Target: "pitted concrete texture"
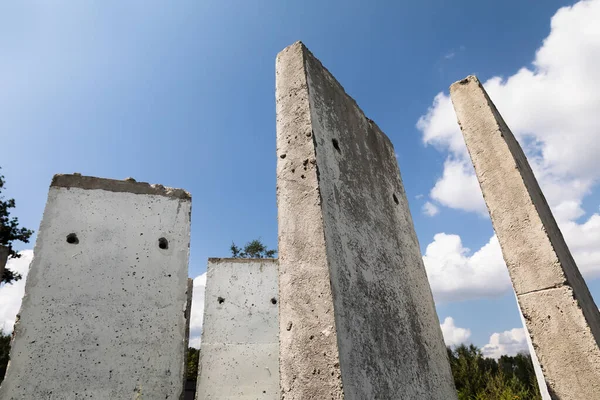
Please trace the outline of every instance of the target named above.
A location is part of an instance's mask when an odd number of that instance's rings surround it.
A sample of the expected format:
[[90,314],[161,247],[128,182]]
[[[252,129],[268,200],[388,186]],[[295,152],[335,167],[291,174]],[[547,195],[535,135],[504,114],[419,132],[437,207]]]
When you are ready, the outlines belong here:
[[600,391],[600,314],[575,263],[524,154],[520,146],[476,77],[471,76],[452,85],[450,91],[453,104],[506,262],[529,333],[552,397],[563,400],[597,398]]
[[3,277],[4,270],[8,259],[9,251],[8,247],[6,247],[2,245],[0,245],[0,282],[1,280],[2,275]]
[[280,368],[283,399],[454,399],[456,395],[447,355],[392,144],[373,121],[369,120],[336,80],[300,42],[282,50],[277,59],[277,129],[280,289]]
[[[546,381],[540,364],[535,351],[527,326],[526,321],[519,307],[519,312],[524,330],[525,330],[526,339],[534,370],[540,393],[542,400],[553,400],[549,393]],[[518,303],[518,299],[515,293],[515,298]]]
[[204,316],[196,400],[248,399],[275,400],[279,398],[279,379],[278,352],[279,348],[278,289],[278,273],[277,260],[269,259],[209,259],[206,284]]
[[[74,185],[52,185],[39,231],[12,347],[10,364],[0,390],[0,399],[180,399],[183,393],[184,358],[187,345],[188,266],[191,199],[155,194],[130,193],[122,183],[120,191],[85,188]],[[70,176],[61,176],[62,181],[68,183]],[[73,184],[83,177],[73,176]],[[90,182],[96,178],[85,177]]]

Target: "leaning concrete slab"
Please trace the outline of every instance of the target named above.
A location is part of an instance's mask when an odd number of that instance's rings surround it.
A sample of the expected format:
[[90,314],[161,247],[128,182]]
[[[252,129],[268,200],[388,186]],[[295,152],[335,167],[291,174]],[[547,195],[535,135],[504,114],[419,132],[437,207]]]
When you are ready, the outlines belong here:
[[300,42],[281,51],[277,58],[277,189],[279,226],[280,304],[280,366],[282,399],[453,399],[456,395],[443,339],[392,144],[373,121],[369,120],[336,80]]
[[0,399],[179,399],[183,391],[184,358],[187,345],[186,332],[188,273],[191,197],[184,191],[129,181],[118,181],[73,175],[56,175],[53,180],[37,239],[19,319],[15,326],[10,363],[0,390]]
[[277,260],[269,259],[226,259],[212,258],[208,263],[205,299],[204,319],[200,355],[196,400],[256,399],[267,400],[279,400],[279,376],[278,355],[279,345],[278,300],[278,273]]
[[476,77],[471,76],[453,84],[450,89],[451,98],[498,238],[529,333],[552,397],[563,400],[597,398],[600,391],[600,314],[565,242],[522,149]]

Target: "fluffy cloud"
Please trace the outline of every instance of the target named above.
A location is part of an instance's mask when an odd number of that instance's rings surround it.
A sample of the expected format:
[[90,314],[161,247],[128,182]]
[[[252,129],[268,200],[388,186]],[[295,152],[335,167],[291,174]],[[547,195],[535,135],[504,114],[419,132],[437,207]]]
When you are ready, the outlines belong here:
[[445,343],[448,346],[456,346],[466,342],[471,336],[471,331],[468,329],[457,327],[452,317],[446,317],[444,321],[440,326],[441,327]]
[[494,235],[488,243],[475,253],[471,254],[468,248],[463,247],[460,236],[440,233],[435,235],[434,241],[427,246],[425,254],[423,258],[430,284],[436,301],[441,302],[465,300],[474,298],[501,295],[511,288],[510,279],[502,257],[498,240]]
[[[448,159],[444,165],[444,169],[442,178],[436,182],[430,193],[431,198],[446,207],[476,212],[487,216],[487,209],[471,164],[467,164],[464,160]],[[465,193],[470,195],[465,197]]]
[[22,275],[24,278],[11,284],[3,284],[0,287],[0,328],[5,334],[12,333],[15,320],[20,308],[22,299],[25,292],[25,284],[27,275],[29,270],[29,266],[33,258],[33,250],[25,250],[20,252],[21,258],[10,259],[7,263],[6,267]]
[[514,328],[514,329],[500,333],[494,333],[490,336],[489,343],[485,345],[482,349],[483,354],[485,357],[498,358],[502,355],[506,355],[513,356],[521,352],[529,353],[525,330],[522,328]]
[[192,306],[190,324],[190,331],[189,346],[199,349],[201,341],[201,335],[203,323],[203,318],[206,282],[206,273],[194,278],[193,287],[193,291]]
[[[537,51],[531,66],[524,67],[508,78],[494,77],[483,84],[523,147],[569,246],[584,276],[591,278],[600,276],[600,213],[595,213],[582,222],[577,222],[585,213],[581,206],[583,198],[591,192],[600,177],[597,155],[600,151],[600,120],[597,116],[600,105],[600,26],[600,0],[589,0],[558,10],[551,20],[551,32]],[[487,211],[448,95],[439,92],[426,114],[416,123],[424,142],[447,154],[442,177],[435,183],[428,196],[438,205],[485,215]],[[498,271],[505,267],[494,236],[486,246],[470,256],[460,243],[460,238],[452,235],[439,234],[428,247],[424,258],[436,297],[450,300],[503,292],[506,281]]]
[[432,217],[438,214],[439,212],[439,208],[434,204],[428,201],[428,202],[425,203],[423,207],[423,212],[427,215]]

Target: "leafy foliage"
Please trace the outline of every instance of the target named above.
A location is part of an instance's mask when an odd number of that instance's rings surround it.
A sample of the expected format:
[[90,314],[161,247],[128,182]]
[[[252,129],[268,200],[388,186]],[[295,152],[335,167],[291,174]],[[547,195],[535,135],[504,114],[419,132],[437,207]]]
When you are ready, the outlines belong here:
[[[33,231],[30,230],[23,227],[19,227],[19,223],[17,217],[10,217],[10,209],[15,207],[15,199],[9,199],[5,200],[1,194],[5,184],[4,176],[0,174],[0,244],[8,248],[9,250],[9,258],[19,258],[20,254],[15,251],[12,247],[12,243],[15,241],[20,241],[26,243],[28,243]],[[8,269],[5,269],[0,282],[10,283],[21,279],[21,275]]]
[[199,350],[191,347],[188,347],[187,362],[186,379],[189,380],[193,380],[193,381],[197,380],[198,370],[199,354]]
[[273,258],[277,251],[275,250],[268,250],[267,246],[262,243],[258,238],[247,243],[243,248],[244,249],[240,248],[233,243],[230,248],[233,258]]
[[480,349],[473,345],[459,345],[455,349],[447,348],[459,400],[541,400],[533,366],[530,356],[526,354],[518,354],[514,356],[501,356],[498,361],[490,358],[484,358]]
[[0,329],[0,383],[4,378],[7,367],[9,359],[10,346],[11,336],[9,335],[5,335]]

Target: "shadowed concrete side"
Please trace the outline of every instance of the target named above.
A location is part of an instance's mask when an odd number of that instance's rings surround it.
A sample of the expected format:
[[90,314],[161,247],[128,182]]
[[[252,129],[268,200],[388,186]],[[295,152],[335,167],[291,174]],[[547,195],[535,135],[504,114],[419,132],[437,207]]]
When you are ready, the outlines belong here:
[[240,399],[255,400],[279,400],[278,352],[279,348],[278,291],[278,276],[277,259],[221,259],[211,258],[208,263],[205,299],[204,320],[200,353],[196,400]]
[[[171,196],[171,189],[139,191],[139,184],[62,174],[58,179],[61,184],[51,186],[39,231],[18,320],[15,326],[9,366],[0,390],[0,398],[5,399],[179,399],[183,394],[184,363],[187,344],[187,309],[189,305],[188,268],[191,200],[189,196]],[[83,187],[77,183],[83,180],[91,186]],[[114,184],[119,190],[101,186]]]
[[451,98],[496,232],[531,339],[543,371],[551,396],[560,400],[597,398],[600,388],[600,314],[565,242],[522,149],[476,77],[471,76],[452,85],[450,89]]
[[283,399],[327,398],[332,399],[453,399],[456,395],[447,355],[394,151],[390,141],[345,92],[339,83],[300,42],[281,51],[277,60],[277,131],[280,280],[280,367]]

